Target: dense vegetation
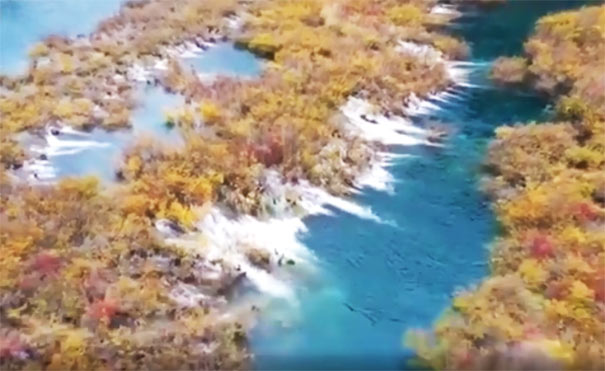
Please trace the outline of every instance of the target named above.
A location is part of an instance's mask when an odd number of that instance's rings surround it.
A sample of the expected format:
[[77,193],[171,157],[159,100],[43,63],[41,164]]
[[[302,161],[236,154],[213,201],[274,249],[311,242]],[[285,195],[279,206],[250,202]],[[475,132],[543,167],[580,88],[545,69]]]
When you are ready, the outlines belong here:
[[[315,0],[299,1],[263,1],[250,3],[242,30],[236,37],[238,44],[270,60],[261,78],[253,81],[239,81],[219,79],[211,83],[202,82],[176,63],[171,63],[161,82],[166,86],[186,96],[190,103],[169,115],[169,120],[186,133],[187,149],[178,153],[167,154],[153,147],[139,146],[129,153],[123,173],[135,195],[154,200],[157,190],[149,184],[165,184],[170,189],[169,181],[178,181],[179,192],[166,192],[161,201],[183,210],[198,202],[221,200],[240,212],[258,214],[260,195],[258,180],[264,169],[275,168],[289,181],[304,179],[338,194],[347,192],[357,174],[371,160],[372,152],[367,143],[350,134],[338,110],[349,96],[358,95],[373,102],[377,110],[391,114],[401,114],[406,98],[412,93],[424,95],[449,83],[442,64],[395,51],[398,41],[405,39],[431,43],[448,55],[458,56],[467,49],[459,41],[429,30],[424,25],[436,25],[441,20],[428,14],[430,2],[416,1],[403,5],[396,1],[348,1],[330,2]],[[161,169],[172,169],[170,177]],[[145,162],[141,167],[133,166]]]
[[99,190],[95,178],[67,179],[52,187],[34,187],[10,184],[4,177],[1,185],[0,210],[0,244],[2,251],[0,262],[0,362],[2,369],[42,368],[57,369],[177,369],[185,366],[200,369],[241,368],[245,363],[245,353],[241,352],[245,339],[243,329],[230,321],[221,321],[222,307],[216,303],[218,293],[229,284],[228,278],[210,279],[200,255],[183,248],[163,243],[148,221],[128,211],[128,206],[120,208]]
[[457,295],[451,308],[436,326],[433,336],[417,334],[412,339],[421,357],[439,369],[516,369],[541,368],[603,369],[605,365],[605,188],[605,37],[605,5],[549,15],[539,20],[534,33],[525,45],[525,57],[500,59],[492,71],[495,78],[518,86],[527,85],[551,95],[556,102],[554,122],[499,128],[490,147],[486,163],[491,175],[486,181],[486,190],[494,197],[495,207],[504,233],[493,245],[491,255],[491,275],[475,289]]
[[136,81],[132,75],[132,66],[148,66],[160,59],[169,57],[169,47],[190,40],[207,40],[215,30],[226,29],[223,15],[234,11],[238,5],[236,0],[214,1],[204,1],[180,0],[170,4],[159,1],[128,1],[121,9],[119,14],[102,22],[90,36],[73,39],[52,35],[30,49],[30,69],[22,76],[14,77],[0,76],[0,138],[2,145],[0,161],[4,167],[19,167],[24,159],[24,155],[12,138],[12,133],[40,128],[52,123],[64,123],[77,128],[90,128],[98,125],[110,130],[129,125],[130,114],[136,103],[134,93]]
[[[126,2],[119,14],[101,23],[91,35],[74,39],[52,36],[32,48],[30,68],[22,77],[0,77],[0,366],[4,369],[41,368],[70,369],[172,369],[181,368],[208,369],[245,368],[247,357],[242,327],[226,314],[224,295],[239,276],[237,268],[220,259],[210,262],[205,259],[207,243],[194,225],[213,204],[222,204],[242,213],[259,214],[260,180],[265,169],[276,170],[286,182],[306,179],[335,193],[346,193],[356,175],[373,159],[373,145],[349,132],[338,108],[353,94],[373,102],[379,112],[397,115],[411,92],[421,96],[449,84],[442,62],[394,51],[400,39],[430,44],[448,56],[459,57],[467,50],[462,43],[437,31],[446,18],[430,14],[432,0],[355,0],[213,1],[179,0],[170,2],[149,0]],[[131,111],[136,105],[137,71],[146,71],[148,81],[184,95],[188,103],[167,118],[183,132],[183,148],[167,148],[153,141],[139,141],[130,148],[116,174],[118,184],[103,190],[94,178],[66,179],[51,185],[31,185],[13,176],[29,154],[18,145],[16,134],[25,131],[37,132],[53,123],[86,130],[96,126],[112,131],[129,125]],[[266,71],[258,80],[244,81],[222,78],[209,83],[182,68],[172,50],[186,42],[197,44],[214,39],[219,35],[235,38],[238,44],[268,58]],[[168,243],[153,226],[161,219],[177,231],[197,232],[188,245]],[[234,31],[229,25],[234,16],[243,17],[243,29]],[[265,265],[267,257],[252,254],[250,259]],[[151,68],[165,62],[166,71]]]

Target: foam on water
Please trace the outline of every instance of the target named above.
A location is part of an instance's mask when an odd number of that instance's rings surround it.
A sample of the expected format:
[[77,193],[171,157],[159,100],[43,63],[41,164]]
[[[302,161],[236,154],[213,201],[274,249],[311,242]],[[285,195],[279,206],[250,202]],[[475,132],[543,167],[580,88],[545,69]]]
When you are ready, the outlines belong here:
[[426,131],[412,125],[410,121],[400,116],[393,116],[388,118],[381,114],[374,114],[372,105],[365,101],[359,98],[351,97],[341,109],[341,111],[347,119],[347,126],[354,135],[358,135],[364,139],[371,142],[377,142],[388,145],[401,145],[406,146],[424,144],[430,144],[426,139]]
[[[372,212],[371,208],[360,205],[350,200],[332,195],[320,188],[314,186],[303,180],[295,184],[285,183],[283,179],[277,172],[269,170],[263,176],[265,192],[264,202],[267,215],[261,218],[245,215],[235,216],[218,207],[213,207],[208,214],[204,216],[196,226],[208,242],[207,246],[203,248],[207,260],[221,259],[245,273],[248,280],[262,293],[277,299],[285,300],[295,307],[298,305],[296,287],[300,280],[315,274],[318,262],[315,256],[301,241],[308,230],[302,218],[312,215],[334,215],[334,210],[382,224],[388,224]],[[395,156],[384,153],[380,155],[381,161],[364,176],[359,179],[359,186],[385,190],[392,180],[384,168],[390,165]],[[246,252],[251,247],[265,251],[270,257],[270,263],[273,268],[271,273],[251,264],[246,257]],[[295,268],[289,267],[283,262],[294,262]],[[370,179],[372,174],[380,174],[378,178]],[[167,229],[160,224],[158,229]]]
[[[97,128],[90,133],[82,132],[65,125],[61,127],[58,137],[47,132],[40,142],[31,147],[31,152],[47,157],[31,160],[26,163],[23,170],[30,181],[52,181],[63,176],[96,174],[106,181],[114,180],[115,167],[119,162],[122,151],[142,135],[150,135],[173,147],[182,145],[183,141],[179,131],[165,126],[165,111],[183,105],[185,100],[181,95],[168,93],[158,86],[148,86],[157,76],[168,68],[166,60],[158,59],[149,65],[135,64],[129,68],[126,75],[128,79],[139,83],[139,105],[133,112],[132,129],[108,132]],[[216,44],[200,40],[186,42],[178,46],[167,48],[167,53],[185,60],[197,61],[208,57],[209,63],[201,63],[200,70],[208,72],[213,76],[226,73],[239,77],[251,77],[260,72],[260,63],[250,53],[234,49],[233,45],[228,43]],[[220,70],[213,68],[220,64]],[[247,57],[242,61],[242,55]]]
[[132,120],[132,128],[126,130],[106,131],[97,127],[89,132],[77,130],[67,125],[49,125],[37,139],[27,134],[24,144],[35,157],[26,163],[23,170],[27,175],[28,179],[34,181],[39,180],[52,181],[65,176],[98,175],[105,181],[113,180],[116,166],[119,162],[122,151],[134,142],[136,137],[143,135],[149,135],[165,143],[174,146],[180,146],[183,141],[178,131],[167,127],[164,120],[164,111],[182,104],[185,99],[179,95],[169,94],[158,87],[144,87],[139,88],[140,105],[133,111]]
[[450,5],[442,4],[441,4],[434,6],[431,10],[431,14],[445,15],[455,17],[460,16],[461,14],[456,8]]
[[[270,331],[276,323],[298,321],[305,328],[302,332],[290,331],[283,335],[262,335],[257,349],[261,358],[260,367],[279,368],[290,367],[310,360],[303,357],[333,355],[351,355],[347,345],[342,347],[334,343],[345,340],[340,338],[348,331],[337,327],[352,322],[356,326],[351,335],[362,342],[366,331],[379,331],[373,328],[378,320],[377,313],[363,307],[350,305],[346,293],[348,282],[340,282],[338,287],[314,286],[310,295],[304,285],[300,283],[296,294],[304,298],[304,311],[311,311],[301,317],[300,308],[295,308],[293,312],[278,303],[271,304],[265,325],[260,327],[259,331]],[[430,46],[409,42],[400,42],[399,51],[423,58],[429,63],[443,63],[453,85],[446,90],[433,93],[424,98],[412,95],[407,99],[403,108],[404,116],[376,114],[371,104],[357,97],[351,97],[340,110],[347,121],[344,126],[351,134],[360,136],[368,141],[387,145],[389,151],[404,148],[419,148],[444,147],[430,140],[433,130],[416,126],[417,118],[442,117],[455,116],[471,94],[463,91],[473,85],[470,81],[477,82],[476,72],[485,69],[485,62],[447,62],[441,53]],[[409,153],[378,152],[369,168],[355,180],[355,185],[362,190],[367,189],[394,194],[395,179],[389,168],[402,159],[416,157]],[[322,254],[330,256],[338,249],[338,260],[351,260],[351,265],[355,266],[356,257],[347,258],[348,253],[334,245],[345,241],[331,241],[321,244]],[[398,228],[397,222],[386,222],[378,216],[377,225],[395,226],[398,232],[392,232],[372,226],[366,229],[380,229],[384,235],[412,237],[409,224]],[[373,351],[383,351],[392,347],[384,347],[374,344],[366,348],[367,356],[379,356]],[[432,304],[442,300],[420,291],[418,298]],[[314,332],[320,337],[326,337],[325,341],[317,338],[317,345],[306,344]],[[400,256],[388,248],[380,247],[378,254]],[[338,321],[332,329],[319,328],[315,326],[333,327],[317,318]],[[481,230],[475,234],[483,235],[490,224],[489,220],[479,226]],[[360,218],[363,207],[358,205],[353,214]],[[352,235],[362,234],[364,242],[366,233],[360,230],[348,232]],[[434,216],[429,212],[425,214],[419,212],[420,220]],[[358,316],[365,317],[370,325],[361,324]],[[271,340],[270,336],[279,336],[280,345]],[[314,235],[323,233],[324,238],[331,232],[319,232],[314,229]],[[342,223],[358,226],[358,222],[348,221]],[[430,259],[429,264],[440,264],[436,259]],[[418,205],[402,205],[415,210]],[[334,230],[335,235],[343,237],[343,233]],[[358,190],[359,197],[366,198],[365,194]],[[373,258],[366,264],[378,264]],[[330,275],[329,271],[322,270],[322,275]],[[364,216],[371,221],[373,213]],[[384,241],[389,247],[395,241]],[[337,212],[339,218],[350,219]],[[293,344],[282,344],[281,341],[291,341]],[[431,197],[435,197],[432,192],[427,192]],[[331,284],[340,280],[336,277]],[[392,277],[391,272],[384,277]],[[407,216],[401,219],[407,222]],[[411,245],[413,240],[405,242]],[[379,206],[381,211],[386,208]],[[381,323],[381,328],[387,324]],[[294,354],[300,354],[300,359]],[[433,239],[440,240],[440,236]],[[315,237],[311,236],[306,241]]]
[[242,216],[235,218],[228,217],[225,212],[218,208],[214,208],[197,225],[209,242],[211,248],[205,252],[208,260],[221,259],[239,268],[256,287],[260,291],[271,296],[295,302],[294,292],[290,284],[249,263],[245,255],[246,249],[251,247],[264,250],[270,254],[272,266],[277,266],[282,259],[292,260],[302,265],[313,260],[313,255],[298,240],[297,235],[306,231],[305,226],[299,218],[291,217],[262,220],[249,216]]
[[396,49],[397,51],[402,53],[412,55],[424,59],[425,62],[433,63],[434,64],[439,63],[443,63],[445,60],[442,52],[429,45],[408,41],[399,41],[398,45]]

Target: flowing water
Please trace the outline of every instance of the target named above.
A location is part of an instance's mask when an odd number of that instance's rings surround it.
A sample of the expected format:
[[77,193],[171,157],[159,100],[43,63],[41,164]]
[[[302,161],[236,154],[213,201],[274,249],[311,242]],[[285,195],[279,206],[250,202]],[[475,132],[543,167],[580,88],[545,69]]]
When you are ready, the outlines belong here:
[[36,177],[42,180],[59,178],[69,176],[94,175],[105,181],[112,181],[115,177],[115,171],[124,150],[138,138],[143,136],[156,138],[166,144],[175,147],[183,143],[178,130],[168,127],[165,122],[165,112],[170,109],[178,107],[184,103],[182,96],[167,93],[162,88],[142,86],[138,90],[139,106],[133,111],[132,120],[132,129],[120,130],[110,132],[97,128],[89,132],[77,131],[62,132],[58,135],[52,134],[52,129],[48,129],[42,141],[37,136],[29,135],[23,135],[23,143],[34,152],[47,158],[43,160],[36,160],[36,165],[42,169],[47,168],[46,172],[37,170]]
[[392,192],[365,191],[356,201],[369,207],[384,223],[377,223],[336,211],[334,216],[314,216],[305,221],[309,231],[300,238],[319,259],[322,277],[297,286],[298,302],[294,304],[276,300],[266,311],[252,338],[252,349],[256,356],[256,369],[406,369],[412,351],[403,346],[403,332],[415,328],[428,328],[449,303],[455,290],[479,282],[488,272],[488,246],[498,229],[488,202],[479,190],[480,169],[487,142],[498,125],[546,119],[549,115],[547,103],[539,97],[495,87],[487,77],[490,62],[498,56],[522,53],[522,44],[531,31],[536,20],[546,13],[579,6],[578,1],[510,1],[506,4],[485,12],[469,12],[451,28],[471,44],[470,74],[468,87],[455,87],[446,101],[434,99],[432,111],[411,118],[419,127],[434,121],[446,124],[455,132],[444,148],[418,146],[389,148],[400,157],[389,170],[395,180]]
[[[398,158],[389,169],[395,180],[389,193],[366,190],[354,201],[370,207],[379,220],[362,219],[335,209],[331,216],[319,215],[305,219],[308,232],[299,237],[317,258],[317,273],[307,280],[293,283],[298,302],[275,300],[263,314],[261,322],[252,334],[252,349],[257,355],[255,367],[259,369],[325,368],[405,368],[405,361],[413,353],[403,347],[402,336],[406,329],[430,326],[447,305],[456,289],[477,282],[488,273],[486,247],[498,229],[488,203],[478,189],[481,161],[494,128],[501,124],[543,119],[548,116],[546,102],[536,96],[520,94],[493,86],[486,77],[490,62],[497,56],[517,54],[537,18],[547,12],[578,6],[578,1],[510,1],[506,4],[489,11],[462,17],[452,29],[472,45],[470,85],[453,88],[447,102],[435,99],[432,111],[411,117],[415,124],[423,126],[430,122],[440,122],[448,125],[454,133],[443,148],[416,146],[388,148]],[[121,0],[0,0],[0,73],[17,73],[27,66],[27,50],[35,42],[52,33],[71,35],[90,32],[96,23],[117,10]],[[56,150],[47,156],[55,176],[93,174],[112,178],[115,161],[133,135],[146,132],[166,138],[177,146],[181,139],[176,131],[171,131],[164,126],[163,109],[182,103],[182,98],[167,94],[157,88],[141,88],[140,105],[133,117],[133,130],[110,133],[98,129],[88,133],[63,133],[51,140]],[[227,44],[220,44],[197,57],[182,61],[203,74],[222,74],[253,77],[261,72],[260,64],[254,57]]]
[[[23,144],[39,157],[26,165],[23,171],[32,180],[52,180],[67,176],[96,175],[106,182],[115,179],[115,170],[123,152],[138,136],[152,136],[175,148],[183,142],[178,130],[167,127],[165,119],[165,112],[184,103],[184,97],[165,92],[162,88],[141,84],[138,88],[138,104],[131,119],[132,129],[109,132],[98,128],[88,132],[69,131],[54,135],[49,128],[43,137],[25,134],[21,135]],[[117,12],[122,0],[0,0],[0,74],[14,74],[24,72],[28,64],[27,52],[33,44],[52,34],[56,34],[73,37],[93,31],[97,23]],[[260,75],[262,68],[261,62],[251,53],[235,48],[232,43],[221,42],[204,51],[189,54],[182,58],[183,65],[194,69],[198,73],[205,76],[227,75],[233,77],[252,78]]]
[[[57,136],[47,132],[44,145],[38,147],[38,151],[48,159],[36,161],[36,165],[45,168],[48,180],[68,176],[95,175],[106,181],[115,179],[115,170],[124,150],[142,136],[152,137],[171,147],[177,147],[184,142],[177,129],[168,126],[165,119],[167,111],[180,107],[186,102],[181,95],[167,93],[163,88],[141,84],[138,88],[138,105],[131,118],[132,129],[109,132],[102,129],[95,129],[89,133],[82,132],[61,134]],[[183,58],[183,65],[188,64],[200,74],[206,76],[228,75],[233,77],[250,78],[258,76],[262,71],[261,62],[249,52],[237,49],[230,43],[220,43],[193,57]],[[40,180],[45,177],[39,172],[35,174]],[[26,140],[32,139],[26,135]]]

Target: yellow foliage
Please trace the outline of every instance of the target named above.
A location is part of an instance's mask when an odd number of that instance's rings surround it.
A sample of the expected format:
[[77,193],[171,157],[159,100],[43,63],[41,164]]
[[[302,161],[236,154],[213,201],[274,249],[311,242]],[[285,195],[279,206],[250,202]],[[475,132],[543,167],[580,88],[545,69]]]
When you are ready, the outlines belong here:
[[537,345],[547,353],[550,356],[555,359],[563,361],[567,365],[571,364],[575,357],[575,353],[573,347],[557,339],[544,339],[537,342]]
[[205,102],[200,105],[199,110],[204,120],[204,122],[209,123],[214,123],[220,119],[221,115],[220,110],[215,104],[207,102]]
[[525,259],[521,264],[519,268],[519,272],[529,287],[537,288],[538,287],[545,282],[548,277],[548,274],[542,266],[537,260],[533,259]]
[[126,165],[124,170],[131,176],[136,176],[141,171],[143,164],[142,159],[138,156],[129,156],[127,160]]
[[70,55],[61,53],[60,55],[59,53],[59,66],[62,73],[70,74],[70,73],[74,72],[75,66],[74,60],[73,59]]
[[545,308],[546,313],[550,316],[555,318],[560,317],[566,318],[571,316],[573,308],[570,308],[566,301],[561,301],[556,299],[554,300],[550,300],[546,301]]
[[64,99],[59,102],[58,103],[53,112],[54,115],[64,120],[69,120],[75,112],[75,111],[70,101],[66,99]]
[[491,71],[491,78],[499,82],[518,84],[524,83],[527,77],[527,59],[520,57],[501,57],[495,61]]
[[590,289],[582,282],[577,280],[572,283],[570,294],[570,298],[578,303],[586,303],[594,298],[594,291]]
[[161,218],[165,218],[176,221],[189,228],[193,226],[197,220],[197,216],[192,210],[192,209],[178,202],[174,201],[169,204],[169,206],[160,210],[156,215]]
[[99,181],[97,177],[91,176],[76,178],[67,178],[60,181],[58,187],[61,192],[69,193],[80,196],[86,198],[92,198],[98,194],[99,186]]
[[47,56],[49,52],[49,48],[43,43],[37,43],[30,49],[29,54],[32,58],[37,58]]
[[146,212],[150,207],[150,203],[147,197],[143,195],[130,195],[125,197],[122,203],[122,209],[127,213],[132,213],[140,216],[144,216]]
[[252,39],[248,41],[247,46],[253,51],[262,55],[270,56],[274,55],[281,46],[277,41],[272,34],[268,33],[260,33],[262,34],[255,35]]
[[424,14],[419,8],[414,5],[410,4],[405,4],[403,5],[395,6],[388,11],[388,16],[391,21],[395,24],[401,26],[416,26],[420,24],[424,21]]

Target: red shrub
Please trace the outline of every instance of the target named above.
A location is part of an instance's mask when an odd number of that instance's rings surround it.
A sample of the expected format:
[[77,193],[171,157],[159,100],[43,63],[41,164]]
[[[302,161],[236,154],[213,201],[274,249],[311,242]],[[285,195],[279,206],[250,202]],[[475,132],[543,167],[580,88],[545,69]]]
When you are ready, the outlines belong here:
[[539,259],[543,259],[549,257],[553,255],[554,247],[552,243],[548,237],[543,235],[537,235],[533,240],[531,246],[531,253],[532,257]]
[[31,264],[31,269],[42,275],[53,275],[57,273],[61,266],[61,259],[53,254],[46,252],[41,252],[34,257]]
[[597,219],[598,215],[594,209],[588,202],[582,202],[575,205],[573,212],[575,216],[579,221],[584,222],[593,221]]
[[472,366],[473,360],[473,358],[470,351],[466,350],[463,350],[456,352],[454,356],[454,362],[457,367],[461,369],[468,369]]
[[115,315],[118,310],[118,305],[116,301],[111,299],[103,299],[97,301],[90,305],[87,312],[90,317],[98,320],[105,319],[109,320]]
[[92,271],[84,282],[84,287],[89,297],[94,298],[104,298],[105,294],[107,288],[110,284],[112,280],[108,272],[101,270],[96,269]]
[[25,276],[19,281],[18,286],[20,290],[24,290],[27,291],[32,290],[39,286],[41,283],[41,278],[34,274],[30,274]]
[[364,10],[364,14],[367,16],[378,16],[383,14],[383,10],[381,6],[378,4],[368,4],[368,6],[366,6]]
[[524,338],[527,339],[533,339],[540,338],[543,334],[539,327],[534,324],[527,323],[524,327],[523,334],[524,332]]
[[261,144],[256,145],[252,146],[252,152],[255,158],[266,166],[268,167],[279,164],[283,161],[284,154],[283,153],[283,147],[281,143],[277,137],[273,135],[270,135],[265,138]]
[[561,282],[553,281],[555,282],[550,282],[546,288],[545,292],[545,296],[550,299],[561,299],[567,295],[565,293],[567,289],[567,286]]
[[11,357],[21,357],[26,347],[18,334],[14,332],[10,332],[4,335],[0,335],[0,359],[3,359]]

